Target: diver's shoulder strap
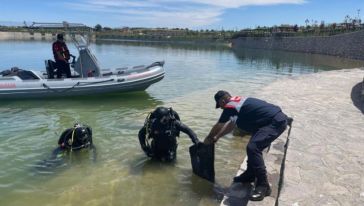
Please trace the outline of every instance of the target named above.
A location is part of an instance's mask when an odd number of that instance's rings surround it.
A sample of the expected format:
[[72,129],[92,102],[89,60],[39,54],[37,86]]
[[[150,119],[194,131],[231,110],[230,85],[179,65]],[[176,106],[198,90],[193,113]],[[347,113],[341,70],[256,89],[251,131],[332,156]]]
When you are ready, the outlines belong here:
[[61,135],[58,141],[58,144],[61,145],[62,143],[66,143],[69,138],[71,138],[71,136],[73,129],[71,128],[67,129],[61,134]]

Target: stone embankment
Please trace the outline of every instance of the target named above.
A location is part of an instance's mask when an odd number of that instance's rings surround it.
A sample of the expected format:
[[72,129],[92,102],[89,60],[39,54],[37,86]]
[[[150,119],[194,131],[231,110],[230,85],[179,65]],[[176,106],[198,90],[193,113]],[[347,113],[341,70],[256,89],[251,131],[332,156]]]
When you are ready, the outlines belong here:
[[[56,38],[56,33],[48,33],[30,32],[0,32],[0,40],[49,40],[47,41],[55,40]],[[93,41],[95,40],[95,36],[93,33],[91,36],[91,40]],[[66,40],[69,40],[69,36],[67,34],[66,36]]]
[[[343,70],[332,71],[306,75],[294,78],[285,78],[273,83],[257,92],[256,96],[281,106],[286,113],[294,118],[291,134],[288,141],[286,132],[274,141],[269,152],[264,155],[268,172],[268,177],[273,187],[273,192],[271,196],[266,198],[261,202],[251,202],[246,199],[250,189],[250,185],[233,184],[220,205],[292,205],[296,206],[303,205],[364,205],[364,162],[363,158],[364,142],[364,100],[360,90],[364,74],[364,69],[347,69]],[[240,173],[246,168],[244,162],[241,166]]]
[[47,33],[39,33],[21,32],[0,32],[0,40],[50,40],[55,39],[55,34]]
[[348,33],[330,36],[322,36],[300,37],[242,37],[232,40],[232,47],[235,49],[243,48],[260,49],[279,50],[297,52],[303,52],[308,53],[329,55],[347,58],[364,60],[364,31],[358,31],[356,32]]

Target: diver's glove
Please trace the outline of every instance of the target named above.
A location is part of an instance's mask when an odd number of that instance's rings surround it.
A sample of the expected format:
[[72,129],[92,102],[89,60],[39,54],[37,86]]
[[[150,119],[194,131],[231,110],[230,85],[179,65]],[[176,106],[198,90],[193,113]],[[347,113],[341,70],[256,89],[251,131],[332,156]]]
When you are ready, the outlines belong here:
[[194,142],[194,145],[198,147],[196,148],[201,148],[204,144],[204,142],[202,142],[197,139],[198,140]]
[[200,148],[204,146],[206,144],[203,142],[199,142],[196,144],[198,148]]
[[202,142],[198,141],[200,140],[196,138],[193,142],[196,146],[197,145]]
[[145,153],[148,157],[153,157],[154,155],[151,149],[152,148],[146,147],[143,149]]

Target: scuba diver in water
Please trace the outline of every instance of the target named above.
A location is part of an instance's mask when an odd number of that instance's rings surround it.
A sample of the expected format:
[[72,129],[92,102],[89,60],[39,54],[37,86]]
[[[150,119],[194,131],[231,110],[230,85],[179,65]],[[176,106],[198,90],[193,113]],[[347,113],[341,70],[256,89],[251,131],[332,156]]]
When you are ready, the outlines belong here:
[[50,158],[43,160],[39,165],[38,163],[36,167],[41,170],[47,170],[52,168],[56,168],[67,164],[67,161],[72,161],[72,154],[78,154],[82,151],[88,151],[92,152],[91,154],[91,158],[94,162],[96,159],[96,148],[93,143],[92,136],[92,130],[89,126],[76,123],[73,128],[66,129],[61,135],[58,141],[58,147],[55,149],[53,151]]
[[80,150],[84,148],[90,148],[94,147],[92,140],[92,130],[89,126],[76,123],[73,128],[70,128],[64,131],[61,135],[58,141],[59,149],[65,151],[65,150],[74,151]]
[[187,126],[181,122],[178,113],[171,108],[161,107],[157,107],[154,111],[149,114],[146,119],[144,125],[140,130],[138,135],[140,144],[142,149],[147,156],[152,158],[170,162],[176,159],[177,146],[178,146],[176,137],[179,137],[180,131],[186,133],[190,138],[194,144],[198,144],[199,141],[195,133]]

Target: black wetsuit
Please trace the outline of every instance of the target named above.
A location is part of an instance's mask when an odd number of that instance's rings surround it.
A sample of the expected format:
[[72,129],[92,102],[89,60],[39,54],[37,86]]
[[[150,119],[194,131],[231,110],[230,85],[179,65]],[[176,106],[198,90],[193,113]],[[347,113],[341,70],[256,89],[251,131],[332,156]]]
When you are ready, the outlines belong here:
[[[61,135],[58,141],[58,145],[63,149],[68,149],[77,150],[91,146],[93,144],[92,139],[92,131],[90,127],[81,127],[77,128],[70,128],[64,131]],[[72,135],[74,136],[72,139]]]
[[[58,147],[54,149],[52,153],[49,158],[41,161],[35,166],[38,172],[48,172],[51,170],[58,168],[63,168],[67,166],[73,159],[80,157],[82,158],[81,151],[87,151],[90,159],[95,163],[97,156],[96,152],[96,148],[93,143],[92,138],[92,131],[90,127],[86,126],[84,127],[70,128],[65,130],[61,135],[58,141]],[[72,152],[75,155],[71,155]]]
[[[175,118],[174,120],[165,125],[160,124],[158,120],[151,120],[151,129],[147,138],[147,129],[145,125],[141,128],[138,135],[141,147],[147,156],[163,160],[170,161],[176,159],[177,141],[176,137],[179,136],[180,131],[186,133],[191,139],[191,141],[196,145],[199,141],[195,133],[187,126]],[[152,139],[151,143],[149,146],[146,138]]]

